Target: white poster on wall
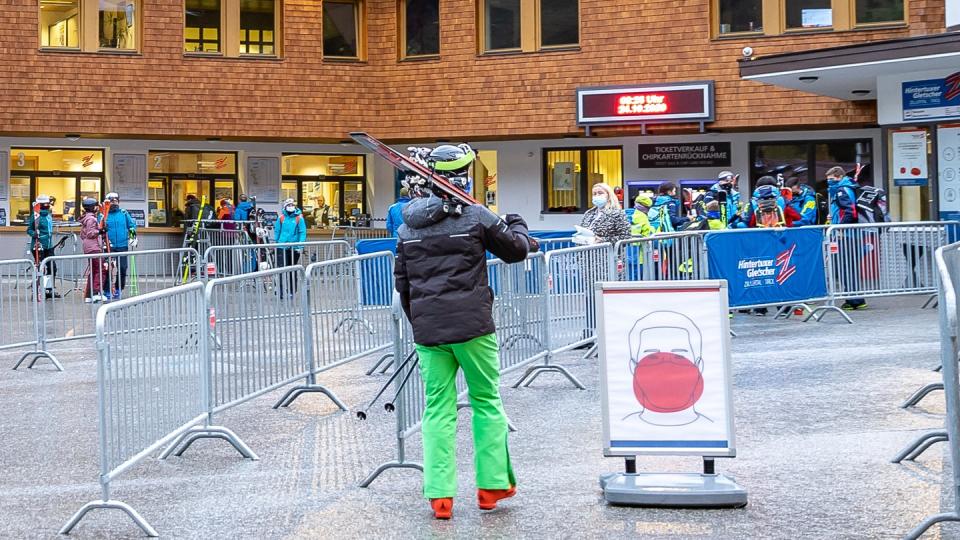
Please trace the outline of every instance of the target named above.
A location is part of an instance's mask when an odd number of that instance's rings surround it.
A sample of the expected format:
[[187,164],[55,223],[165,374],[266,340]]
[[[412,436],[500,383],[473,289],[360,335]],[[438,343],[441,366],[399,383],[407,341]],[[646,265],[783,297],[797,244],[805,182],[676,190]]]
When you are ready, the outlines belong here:
[[941,220],[960,220],[960,125],[939,126],[937,139],[938,151],[939,214]]
[[907,131],[892,131],[892,142],[893,178],[895,186],[926,186],[928,182],[927,151],[927,143],[926,130],[911,130]]
[[278,157],[247,157],[247,194],[255,197],[259,203],[278,203],[280,190],[280,163]]
[[135,201],[142,202],[146,200],[147,172],[146,155],[140,154],[113,154],[113,161],[114,168],[111,183],[111,190],[116,192],[120,197],[121,201]]
[[692,281],[688,282],[634,282],[604,283],[597,292],[598,300],[604,443],[605,455],[672,454],[715,456],[735,456],[730,363],[729,325],[726,283],[722,281]]

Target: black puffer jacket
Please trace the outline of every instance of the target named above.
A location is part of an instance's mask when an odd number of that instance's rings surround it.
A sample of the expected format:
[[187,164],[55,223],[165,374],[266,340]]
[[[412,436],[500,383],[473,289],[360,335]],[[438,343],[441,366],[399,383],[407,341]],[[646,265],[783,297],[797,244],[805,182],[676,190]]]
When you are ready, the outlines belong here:
[[505,222],[480,204],[465,207],[461,216],[450,216],[444,212],[440,198],[430,197],[414,200],[404,207],[402,214],[404,224],[399,228],[395,277],[396,288],[400,295],[402,306],[413,327],[415,343],[426,346],[459,343],[496,331],[492,315],[493,294],[488,285],[486,258],[487,250],[508,263],[523,261],[530,248],[527,225],[520,216],[508,215]]

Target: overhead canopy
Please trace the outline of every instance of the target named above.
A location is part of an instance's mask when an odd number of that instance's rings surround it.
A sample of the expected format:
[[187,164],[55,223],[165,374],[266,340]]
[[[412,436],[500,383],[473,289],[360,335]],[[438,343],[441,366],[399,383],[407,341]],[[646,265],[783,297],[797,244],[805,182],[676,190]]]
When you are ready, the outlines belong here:
[[877,78],[886,75],[944,69],[956,69],[960,64],[960,31],[927,36],[872,42],[862,44],[775,55],[740,61],[740,75],[744,79],[846,100],[877,100]]

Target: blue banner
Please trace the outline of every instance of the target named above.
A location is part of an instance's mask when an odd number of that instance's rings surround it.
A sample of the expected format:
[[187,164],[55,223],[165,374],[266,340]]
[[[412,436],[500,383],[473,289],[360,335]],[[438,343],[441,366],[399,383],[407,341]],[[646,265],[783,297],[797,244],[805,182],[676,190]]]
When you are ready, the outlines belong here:
[[904,121],[933,120],[951,119],[960,118],[960,72],[956,72],[942,79],[932,79],[917,81],[902,82],[902,116]]
[[823,231],[817,228],[796,228],[780,230],[763,229],[707,234],[706,241],[710,278],[727,280],[730,307],[786,303],[827,296],[825,273],[822,251]]

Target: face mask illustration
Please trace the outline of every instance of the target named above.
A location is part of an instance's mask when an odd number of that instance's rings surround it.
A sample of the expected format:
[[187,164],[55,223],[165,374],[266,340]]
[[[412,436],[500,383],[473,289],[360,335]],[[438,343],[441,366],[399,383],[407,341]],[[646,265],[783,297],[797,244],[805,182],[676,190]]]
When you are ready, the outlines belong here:
[[629,415],[623,419],[635,416],[647,423],[660,426],[677,426],[689,424],[701,418],[713,421],[696,411],[695,405],[704,393],[702,349],[702,335],[700,329],[688,316],[672,311],[662,310],[649,313],[635,322],[628,335],[630,371],[633,377],[633,392],[641,410]]

